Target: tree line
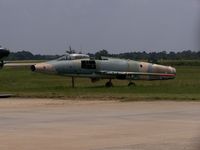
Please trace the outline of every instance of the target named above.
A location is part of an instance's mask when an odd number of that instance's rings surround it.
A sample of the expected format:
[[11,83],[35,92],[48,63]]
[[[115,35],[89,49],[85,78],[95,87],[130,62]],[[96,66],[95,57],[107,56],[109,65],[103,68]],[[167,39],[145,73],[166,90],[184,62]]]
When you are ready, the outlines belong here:
[[172,52],[172,51],[167,53],[166,51],[158,52],[150,52],[148,53],[144,51],[142,52],[130,52],[115,54],[109,54],[107,50],[101,50],[94,54],[93,56],[97,57],[102,56],[114,57],[126,59],[141,60],[145,60],[151,62],[157,62],[159,60],[200,60],[200,51],[195,51],[187,50],[180,52]]
[[[168,52],[164,51],[160,52],[144,52],[146,51],[140,52],[128,52],[116,54],[110,54],[107,50],[103,49],[93,54],[92,53],[88,53],[91,57],[100,58],[100,56],[105,56],[110,57],[127,59],[138,60],[144,60],[150,62],[156,62],[160,60],[200,60],[200,51],[197,51],[185,50],[181,52]],[[37,54],[35,55],[28,51],[20,51],[16,52],[11,52],[7,60],[49,60],[58,58],[61,55],[43,55]]]
[[45,55],[37,54],[35,55],[28,51],[24,51],[23,49],[23,51],[13,52],[10,53],[6,60],[50,60],[55,59],[61,56],[59,55]]

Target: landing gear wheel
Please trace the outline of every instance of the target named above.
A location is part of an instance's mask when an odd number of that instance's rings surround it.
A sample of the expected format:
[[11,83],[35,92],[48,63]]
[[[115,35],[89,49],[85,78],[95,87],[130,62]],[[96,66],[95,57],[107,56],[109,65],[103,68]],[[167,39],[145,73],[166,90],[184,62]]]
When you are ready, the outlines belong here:
[[113,85],[111,81],[107,81],[109,82],[106,82],[105,86],[108,87],[112,87]]
[[133,82],[129,82],[128,85],[129,86],[135,86],[137,85]]

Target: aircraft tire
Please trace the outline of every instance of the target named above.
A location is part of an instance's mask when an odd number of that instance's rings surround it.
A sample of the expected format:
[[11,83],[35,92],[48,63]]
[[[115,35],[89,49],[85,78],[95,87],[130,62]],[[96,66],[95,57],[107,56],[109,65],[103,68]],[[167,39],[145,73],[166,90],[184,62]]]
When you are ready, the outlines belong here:
[[133,82],[129,82],[128,85],[129,86],[135,86],[137,85]]
[[108,87],[113,87],[113,86],[112,82],[108,81],[110,82],[106,82],[105,86]]

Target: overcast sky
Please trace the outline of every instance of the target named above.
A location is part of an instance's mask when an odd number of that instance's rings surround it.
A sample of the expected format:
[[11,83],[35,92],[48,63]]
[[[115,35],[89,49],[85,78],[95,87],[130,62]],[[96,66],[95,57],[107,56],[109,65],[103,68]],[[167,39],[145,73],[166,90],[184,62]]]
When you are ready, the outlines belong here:
[[70,44],[74,49],[81,50],[85,53],[95,52],[101,49],[107,49],[110,53],[114,53],[136,51],[172,51],[181,51],[187,49],[196,50],[194,51],[200,50],[200,33],[200,0],[0,0],[0,45],[8,48],[12,51],[27,50],[35,54],[63,54]]

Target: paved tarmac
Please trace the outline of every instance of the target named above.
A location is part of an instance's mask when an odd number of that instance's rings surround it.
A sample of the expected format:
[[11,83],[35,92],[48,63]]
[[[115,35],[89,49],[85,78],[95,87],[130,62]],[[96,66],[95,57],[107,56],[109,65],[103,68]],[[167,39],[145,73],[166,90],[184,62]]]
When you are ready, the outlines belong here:
[[46,99],[16,99],[11,98],[7,99],[0,99],[0,150],[200,150],[200,102],[179,102],[167,101],[163,102],[159,101],[151,102],[129,102],[125,103],[114,101],[81,101],[60,100]]
[[3,66],[8,67],[14,67],[27,66],[35,65],[37,63],[25,63],[27,62],[23,63],[25,62],[17,63],[13,62],[9,62],[7,63]]

